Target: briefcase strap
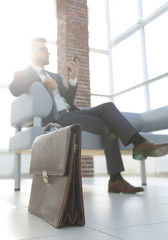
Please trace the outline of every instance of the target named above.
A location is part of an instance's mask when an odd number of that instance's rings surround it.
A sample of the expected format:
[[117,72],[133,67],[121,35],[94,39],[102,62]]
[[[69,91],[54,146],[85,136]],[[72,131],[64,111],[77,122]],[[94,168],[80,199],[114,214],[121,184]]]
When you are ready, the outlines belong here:
[[62,126],[56,123],[51,123],[47,124],[48,125],[44,128],[43,132],[44,134],[49,131],[50,131],[50,130],[52,127],[56,129],[61,128],[62,128]]

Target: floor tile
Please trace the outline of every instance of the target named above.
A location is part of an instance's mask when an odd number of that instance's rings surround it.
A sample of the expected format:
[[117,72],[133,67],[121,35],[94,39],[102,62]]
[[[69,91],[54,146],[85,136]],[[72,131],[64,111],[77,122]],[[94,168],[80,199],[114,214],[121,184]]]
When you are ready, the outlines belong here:
[[[77,239],[82,240],[91,240],[89,239],[96,240],[119,240],[119,238],[114,237],[108,234],[97,231],[89,231],[91,232],[76,233],[70,234],[60,235],[49,237],[42,238],[38,238],[38,240],[68,240],[66,239],[71,240]],[[30,240],[36,240],[34,239],[36,238],[32,239]]]
[[0,233],[3,237],[3,239],[8,239],[7,237],[11,236],[14,239],[22,239],[37,238],[45,236],[51,236],[59,234],[65,234],[76,233],[80,232],[81,234],[86,231],[90,231],[90,229],[85,226],[86,227],[66,227],[61,229],[57,229],[48,223],[43,220],[28,213],[27,208],[12,208],[7,211],[5,208],[2,217],[4,218],[1,218],[0,223],[1,228],[4,231]]
[[117,238],[127,240],[167,240],[168,238],[168,223],[159,223],[161,224],[156,224],[141,226],[136,226],[125,228],[119,229],[121,228],[115,229],[107,229],[102,232],[107,233]]
[[[93,178],[83,178],[84,203],[86,223],[85,227],[76,227],[74,226],[57,229],[43,220],[28,213],[28,206],[31,188],[31,179],[22,179],[21,191],[15,192],[13,189],[13,180],[0,180],[0,210],[1,214],[0,223],[1,228],[0,235],[1,239],[6,240],[25,240],[36,239],[51,240],[78,239],[83,240],[87,239],[116,240],[153,240],[157,239],[166,240],[168,239],[168,203],[167,178],[148,178],[148,185],[144,187],[145,191],[143,193],[133,194],[116,194],[107,192],[108,177],[95,177]],[[134,185],[140,185],[140,178],[136,177],[132,178],[128,176],[127,180]]]

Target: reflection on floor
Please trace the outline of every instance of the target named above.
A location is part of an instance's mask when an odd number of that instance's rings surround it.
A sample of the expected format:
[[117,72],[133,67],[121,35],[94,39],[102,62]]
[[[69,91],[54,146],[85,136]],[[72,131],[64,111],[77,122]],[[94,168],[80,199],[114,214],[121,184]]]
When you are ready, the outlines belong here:
[[[0,223],[1,228],[0,237],[3,240],[17,239],[18,240],[25,239],[52,240],[56,239],[59,240],[69,240],[73,239],[87,240],[91,239],[100,240],[158,240],[168,240],[168,183],[167,178],[152,178],[148,177],[148,184],[145,188],[145,192],[133,195],[127,194],[108,194],[107,189],[108,177],[97,177],[93,178],[82,178],[83,183],[84,199],[86,223],[85,227],[65,227],[61,229],[57,229],[46,222],[28,213],[27,208],[29,200],[31,185],[31,179],[23,179],[22,182],[21,192],[13,192],[13,180],[0,180],[0,210],[1,214]],[[126,177],[126,180],[135,185],[140,185],[140,177],[135,178]]]

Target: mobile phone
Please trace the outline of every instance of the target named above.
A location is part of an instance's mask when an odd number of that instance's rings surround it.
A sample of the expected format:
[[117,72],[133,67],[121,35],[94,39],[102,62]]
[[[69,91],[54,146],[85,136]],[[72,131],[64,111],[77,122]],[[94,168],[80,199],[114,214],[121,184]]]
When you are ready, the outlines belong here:
[[[72,61],[76,62],[77,58],[80,63],[80,58],[77,56],[75,56]],[[71,70],[68,66],[68,70],[71,71]]]
[[80,60],[78,56],[77,56],[76,57],[75,56],[73,60],[75,63],[77,59],[80,63]]

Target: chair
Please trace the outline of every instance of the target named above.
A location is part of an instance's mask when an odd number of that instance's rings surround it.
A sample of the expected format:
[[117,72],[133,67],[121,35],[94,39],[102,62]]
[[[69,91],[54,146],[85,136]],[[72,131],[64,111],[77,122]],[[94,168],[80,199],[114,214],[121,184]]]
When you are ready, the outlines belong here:
[[[52,109],[52,103],[51,98],[47,91],[41,83],[35,82],[30,88],[28,92],[23,94],[13,101],[11,108],[11,124],[15,129],[15,135],[10,139],[9,146],[9,151],[15,153],[15,167],[14,172],[15,190],[20,190],[20,168],[21,154],[31,151],[32,144],[35,138],[43,133],[42,119],[48,116]],[[168,113],[168,106],[160,108],[142,113],[132,113],[124,112],[122,113],[141,134],[147,139],[159,143],[163,143],[168,141],[168,135],[154,134],[151,132],[166,129],[168,128],[168,123],[167,119]],[[100,136],[88,132],[82,131],[82,155],[91,155],[91,156],[104,154],[102,142]],[[145,161],[140,161],[141,173],[141,180],[143,185],[146,185],[146,176]],[[120,142],[120,147],[122,154],[128,154],[132,150],[132,146],[130,145],[126,147]]]

